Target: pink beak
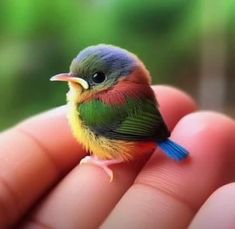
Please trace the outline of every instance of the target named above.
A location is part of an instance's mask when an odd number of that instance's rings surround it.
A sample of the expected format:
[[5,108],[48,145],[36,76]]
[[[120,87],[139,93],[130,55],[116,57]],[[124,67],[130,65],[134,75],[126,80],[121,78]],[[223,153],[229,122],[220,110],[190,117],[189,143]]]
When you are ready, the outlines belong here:
[[83,79],[79,77],[74,77],[72,73],[61,73],[56,75],[51,78],[50,77],[50,81],[64,81],[77,83],[81,85],[84,89],[88,89],[89,87],[88,82]]

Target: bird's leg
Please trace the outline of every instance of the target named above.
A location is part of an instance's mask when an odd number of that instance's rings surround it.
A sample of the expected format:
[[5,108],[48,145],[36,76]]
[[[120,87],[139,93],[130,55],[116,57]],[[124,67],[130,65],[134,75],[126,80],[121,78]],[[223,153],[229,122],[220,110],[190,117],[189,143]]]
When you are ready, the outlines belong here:
[[111,169],[109,168],[108,167],[108,166],[121,163],[125,160],[121,159],[105,160],[104,160],[97,158],[99,157],[93,156],[87,156],[81,160],[80,163],[81,164],[90,163],[95,165],[103,169],[105,173],[109,176],[110,180],[111,183],[113,179],[113,173]]

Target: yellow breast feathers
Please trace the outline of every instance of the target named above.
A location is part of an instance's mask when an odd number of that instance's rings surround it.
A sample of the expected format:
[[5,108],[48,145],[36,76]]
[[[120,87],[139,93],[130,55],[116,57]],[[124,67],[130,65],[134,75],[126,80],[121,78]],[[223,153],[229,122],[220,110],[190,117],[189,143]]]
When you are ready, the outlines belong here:
[[68,113],[68,118],[73,134],[79,143],[84,146],[85,150],[101,159],[121,159],[128,160],[132,159],[133,155],[131,153],[135,146],[135,142],[125,142],[127,141],[109,139],[104,137],[95,135],[86,125],[82,120],[79,113],[78,108],[79,105],[76,100],[76,96],[72,90],[70,90],[67,95],[68,105],[69,110]]

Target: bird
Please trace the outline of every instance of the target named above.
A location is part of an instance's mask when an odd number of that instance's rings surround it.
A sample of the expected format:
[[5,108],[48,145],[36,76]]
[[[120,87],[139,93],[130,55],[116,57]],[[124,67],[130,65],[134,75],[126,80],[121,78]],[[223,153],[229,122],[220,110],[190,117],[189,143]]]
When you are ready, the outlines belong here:
[[110,179],[110,183],[113,179],[113,172],[110,166],[116,164],[130,161],[136,159],[140,156],[154,151],[157,146],[170,158],[176,161],[180,161],[188,157],[189,153],[185,148],[170,139],[170,132],[159,110],[159,105],[151,86],[151,76],[144,64],[137,55],[122,48],[108,44],[96,44],[88,47],[84,49],[72,60],[69,72],[57,74],[50,79],[52,81],[61,81],[68,82],[69,90],[67,94],[68,113],[67,116],[73,134],[77,141],[78,141],[90,155],[82,159],[80,163],[91,163],[100,167],[106,172]]

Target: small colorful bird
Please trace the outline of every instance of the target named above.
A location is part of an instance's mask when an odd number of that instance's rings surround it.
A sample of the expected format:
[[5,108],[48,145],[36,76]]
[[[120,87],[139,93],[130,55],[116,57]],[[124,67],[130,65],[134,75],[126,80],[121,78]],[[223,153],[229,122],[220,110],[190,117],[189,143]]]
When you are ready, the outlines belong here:
[[85,148],[93,156],[88,156],[83,159],[81,163],[88,162],[101,166],[109,176],[111,181],[113,178],[113,172],[108,166],[134,159],[139,156],[153,151],[158,145],[167,156],[177,161],[184,159],[188,156],[188,151],[176,143],[169,139],[170,133],[158,109],[158,105],[153,91],[150,86],[151,81],[151,77],[147,69],[137,56],[124,49],[115,46],[103,44],[100,44],[95,46],[91,46],[81,51],[71,64],[69,73],[58,74],[51,78],[51,81],[67,81],[70,89],[67,94],[68,108],[69,106],[68,119],[75,137]]

